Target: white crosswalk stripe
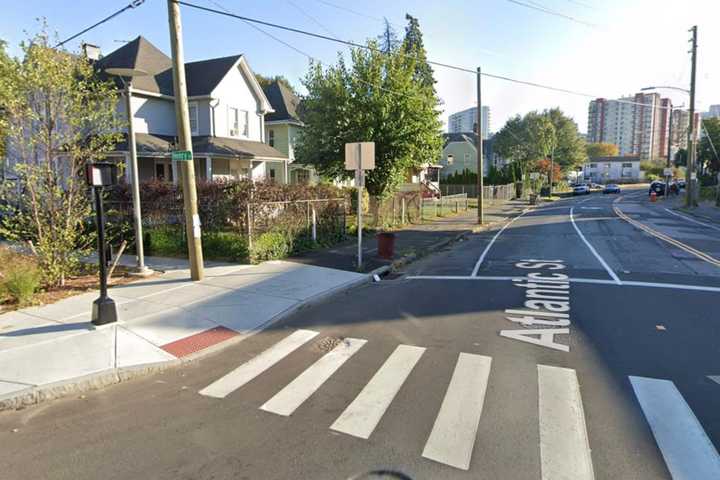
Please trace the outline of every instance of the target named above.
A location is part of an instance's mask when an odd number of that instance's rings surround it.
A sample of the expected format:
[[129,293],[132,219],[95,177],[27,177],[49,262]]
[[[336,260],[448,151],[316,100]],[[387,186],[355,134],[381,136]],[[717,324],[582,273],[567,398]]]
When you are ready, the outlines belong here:
[[268,349],[210,385],[199,392],[201,395],[219,398],[223,398],[244,385],[271,367],[311,339],[318,335],[318,332],[307,330],[298,330],[293,333]]
[[492,359],[485,356],[464,353],[460,353],[448,388],[430,435],[422,453],[423,457],[468,471],[484,401]]
[[262,410],[286,416],[290,415],[322,385],[334,373],[355,353],[368,341],[362,339],[346,338],[331,351],[322,357],[273,397],[260,407]]
[[335,431],[366,439],[370,436],[410,373],[425,351],[425,348],[405,345],[399,345],[360,393],[333,424],[330,428]]
[[633,389],[651,429],[673,479],[720,479],[720,456],[705,432],[700,423],[672,381],[667,380],[630,376],[629,378]]
[[578,380],[575,370],[566,368],[538,365],[538,399],[541,467],[541,476],[542,480],[559,479],[592,480],[594,476],[589,444]]

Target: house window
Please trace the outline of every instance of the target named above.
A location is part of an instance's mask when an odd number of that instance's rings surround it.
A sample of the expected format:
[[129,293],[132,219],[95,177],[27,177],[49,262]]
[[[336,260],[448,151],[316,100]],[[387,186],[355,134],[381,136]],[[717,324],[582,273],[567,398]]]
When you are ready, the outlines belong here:
[[275,138],[274,131],[273,129],[269,129],[268,134],[268,142],[271,147],[274,147],[275,145]]
[[188,105],[189,115],[191,134],[194,135],[198,135],[198,107],[196,102],[190,102]]
[[595,163],[590,163],[589,165],[589,169],[590,168],[592,169],[597,168],[597,164]]
[[453,165],[454,160],[454,156],[452,155],[447,155],[447,160],[446,158],[447,165]]
[[632,168],[632,163],[623,163],[622,166],[624,168]]
[[269,174],[270,172],[270,180],[273,184],[275,182],[276,178],[276,171],[273,167],[273,169],[270,169]]
[[464,156],[464,164],[467,165],[470,163],[470,155],[469,153],[465,153]]
[[248,113],[247,111],[232,107],[228,107],[228,117],[229,136],[233,137],[242,136],[248,137]]

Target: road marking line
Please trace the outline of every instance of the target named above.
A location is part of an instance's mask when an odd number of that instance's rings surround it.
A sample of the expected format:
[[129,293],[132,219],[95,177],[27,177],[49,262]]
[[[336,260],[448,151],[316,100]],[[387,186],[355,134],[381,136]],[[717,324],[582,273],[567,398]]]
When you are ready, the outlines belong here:
[[250,381],[273,366],[281,360],[311,339],[318,335],[318,332],[307,330],[298,330],[282,340],[211,384],[199,392],[201,395],[218,398],[223,398]]
[[[720,287],[715,287],[709,286],[651,282],[624,280],[620,286],[630,286],[654,288],[661,288],[696,291],[720,292]],[[412,280],[436,280],[493,281],[507,281],[520,280],[524,277],[492,276],[408,276],[407,279]],[[601,284],[606,285],[617,285],[616,281],[604,279],[580,278],[569,278],[568,281],[573,283]]]
[[720,231],[720,227],[715,226],[710,224],[698,221],[685,215],[683,215],[671,210],[672,209],[664,208],[667,212],[684,219],[690,222],[703,226]]
[[682,242],[655,230],[648,226],[630,217],[620,210],[617,206],[613,206],[613,209],[618,216],[629,223],[651,235],[675,246],[715,266],[720,267],[720,260],[713,257]]
[[713,381],[719,384],[720,384],[720,376],[716,375],[710,375],[706,377]]
[[538,365],[538,391],[541,469],[541,479],[546,480],[564,478],[576,480],[592,480],[594,476],[591,454],[579,386],[575,370],[566,368]]
[[518,215],[514,217],[509,221],[493,236],[491,240],[482,253],[475,265],[471,274],[471,276],[476,276],[483,261],[486,256],[494,243],[503,231],[509,226],[516,220],[524,215],[531,210],[525,210]]
[[471,458],[483,407],[492,360],[490,357],[465,353],[460,353],[452,377],[430,435],[423,450],[422,456],[429,459],[461,469],[468,470],[470,465]]
[[316,391],[355,353],[368,341],[363,339],[347,338],[323,356],[274,396],[259,408],[263,410],[285,416],[289,416]]
[[617,285],[623,284],[618,277],[605,261],[599,254],[586,238],[576,224],[573,213],[574,213],[574,207],[571,207],[569,215],[572,224],[574,228],[582,240],[605,269]]
[[394,398],[418,361],[425,351],[425,348],[405,345],[399,345],[366,385],[360,393],[331,426],[332,430],[365,439],[369,438]]
[[720,479],[720,456],[682,395],[671,381],[651,378],[629,376],[634,391],[673,479]]

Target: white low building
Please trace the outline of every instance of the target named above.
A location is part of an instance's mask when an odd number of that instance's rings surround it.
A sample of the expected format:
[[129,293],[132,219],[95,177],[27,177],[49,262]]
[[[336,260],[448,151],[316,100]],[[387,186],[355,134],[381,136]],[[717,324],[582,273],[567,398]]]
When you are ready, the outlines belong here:
[[591,157],[588,162],[583,165],[583,180],[598,183],[631,183],[640,181],[641,177],[640,166],[640,160],[638,156],[616,156],[612,157]]

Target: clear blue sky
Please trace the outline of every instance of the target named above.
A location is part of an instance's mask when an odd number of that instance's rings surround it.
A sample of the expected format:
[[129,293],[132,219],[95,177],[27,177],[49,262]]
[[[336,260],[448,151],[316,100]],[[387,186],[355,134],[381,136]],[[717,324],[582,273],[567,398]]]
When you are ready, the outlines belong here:
[[[544,7],[595,25],[590,26],[516,5],[506,0],[384,1],[326,0],[333,4],[357,11],[360,15],[332,6],[322,0],[270,0],[264,1],[214,0],[235,13],[359,41],[381,34],[383,17],[387,17],[402,36],[406,12],[418,17],[430,59],[473,68],[480,65],[484,71],[611,98],[632,93],[647,85],[687,85],[689,81],[688,28],[696,23],[699,27],[698,107],[702,110],[720,99],[720,29],[710,24],[720,18],[720,2],[713,0],[687,0],[683,3],[647,0],[537,0]],[[187,61],[244,53],[254,71],[268,75],[282,74],[297,85],[307,69],[307,58],[238,21],[182,7]],[[51,29],[64,39],[127,4],[130,0],[76,0],[72,1],[32,0],[6,3],[0,23],[0,37],[10,44],[11,53],[18,54],[17,44],[30,32],[37,31],[38,17],[45,17]],[[487,78],[483,85],[483,103],[492,107],[492,130],[498,130],[509,116],[530,110],[558,106],[575,118],[583,132],[587,126],[587,99]],[[99,45],[106,54],[122,45],[117,40],[130,40],[141,34],[169,54],[166,0],[146,0],[144,4],[83,35],[82,40]],[[447,114],[475,104],[474,75],[436,68],[437,88]],[[333,62],[341,48],[336,44],[269,29],[275,35],[324,62]],[[213,0],[192,0],[201,5],[215,7]],[[670,94],[677,104],[684,102],[683,94]],[[78,49],[80,38],[67,46],[72,50]]]

